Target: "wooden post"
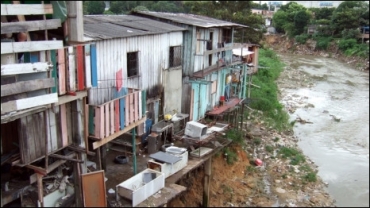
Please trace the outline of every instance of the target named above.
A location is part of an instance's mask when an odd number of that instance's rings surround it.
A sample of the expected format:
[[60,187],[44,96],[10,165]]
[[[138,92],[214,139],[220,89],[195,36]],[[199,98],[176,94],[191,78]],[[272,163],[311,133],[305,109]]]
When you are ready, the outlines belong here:
[[[75,162],[73,163],[74,167],[74,172],[73,170],[74,177],[74,182],[75,198],[76,202],[75,200],[76,207],[82,207],[84,206],[83,201],[82,191],[81,180],[81,173],[80,164]],[[80,154],[77,154],[77,159],[80,159],[79,155],[82,153],[78,153]]]
[[137,171],[136,156],[136,135],[135,128],[133,128],[132,131],[132,144],[133,160],[133,167],[134,175],[136,175]]
[[43,186],[42,179],[43,175],[39,173],[36,172],[37,179],[38,193],[38,199],[40,203],[40,207],[44,207],[43,196]]
[[68,41],[73,42],[83,42],[83,36],[84,32],[83,25],[83,8],[82,1],[69,1],[67,2],[68,8],[68,37],[69,37]]
[[107,151],[107,144],[104,145],[100,147],[102,148],[98,148],[101,150],[101,170],[103,170],[107,171],[106,159]]
[[209,193],[211,177],[212,165],[212,157],[211,157],[205,162],[204,167],[204,173],[205,171],[204,180],[203,198],[203,207],[208,207],[209,205]]
[[96,150],[96,162],[97,168],[98,170],[102,170],[101,155],[101,149],[99,146]]

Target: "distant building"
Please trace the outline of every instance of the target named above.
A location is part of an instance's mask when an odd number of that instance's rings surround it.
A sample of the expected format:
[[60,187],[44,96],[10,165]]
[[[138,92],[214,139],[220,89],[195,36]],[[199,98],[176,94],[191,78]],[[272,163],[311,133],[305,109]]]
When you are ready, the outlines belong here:
[[295,2],[301,5],[302,5],[307,8],[321,8],[326,7],[330,8],[334,7],[338,7],[343,1],[287,1],[287,3],[291,2]]
[[273,14],[274,14],[274,11],[263,10],[259,9],[253,9],[251,10],[253,14],[258,14],[262,15],[263,18],[265,22],[265,26],[271,26]]

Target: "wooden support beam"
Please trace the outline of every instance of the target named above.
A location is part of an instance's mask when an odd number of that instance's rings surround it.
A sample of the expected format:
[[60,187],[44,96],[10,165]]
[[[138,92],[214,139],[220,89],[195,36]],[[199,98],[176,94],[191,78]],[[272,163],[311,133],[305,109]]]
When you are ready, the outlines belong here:
[[60,41],[54,40],[52,41],[41,41],[21,42],[2,42],[1,45],[1,54],[17,53],[24,52],[46,51],[49,50],[56,50],[62,48],[63,48],[63,41]]
[[61,20],[59,19],[48,19],[50,20],[45,20],[29,21],[19,22],[1,23],[1,34],[14,33],[24,32],[35,31],[51,29],[56,29],[60,27],[61,27]]
[[55,154],[51,154],[48,156],[58,158],[60,159],[67,160],[79,163],[83,163],[85,161],[75,159],[69,158],[65,156]]
[[49,14],[53,14],[53,9],[51,4],[43,4],[45,5],[39,4],[1,4],[1,15],[36,15]]
[[43,168],[39,167],[29,164],[30,165],[26,165],[26,167],[32,169],[37,173],[39,173],[43,175],[47,175],[47,170]]
[[93,149],[95,149],[111,141],[121,135],[129,131],[133,128],[139,125],[144,122],[145,122],[146,118],[147,117],[143,117],[143,118],[139,120],[136,122],[132,123],[124,128],[124,129],[109,136],[99,141],[94,142],[93,145]]
[[208,207],[209,205],[209,193],[211,177],[212,165],[212,157],[211,157],[205,162],[204,167],[205,174],[204,177],[204,181],[203,198],[203,207]]
[[8,115],[9,114],[1,116],[1,124],[10,122],[20,118],[23,117],[37,113],[44,111],[52,106],[50,105],[46,105],[35,108],[29,109],[16,112],[14,114]]
[[[91,156],[95,156],[96,154],[92,152],[88,151],[85,149],[77,146],[71,145],[70,145],[66,147],[76,152],[82,153],[86,153]],[[87,145],[87,142],[86,143]]]
[[78,99],[81,99],[87,96],[87,90],[83,91],[79,91],[75,93],[77,94],[75,96],[71,95],[67,95],[61,96],[59,98],[58,103],[54,104],[56,105],[60,105],[71,102]]
[[20,99],[13,101],[6,102],[1,104],[1,114],[10,112],[20,110],[31,108],[39,106],[58,102],[58,98],[57,93],[51,93],[53,94],[49,94],[28,98]]
[[37,90],[42,89],[53,87],[55,86],[55,83],[53,78],[49,78],[45,79],[39,79],[27,81],[22,81],[10,84],[2,85],[1,86],[1,97],[16,94],[33,91]]
[[1,65],[1,76],[14,75],[23,74],[36,73],[40,72],[44,72],[48,71],[52,69],[52,65],[49,64],[44,62],[36,62],[34,63],[27,63],[13,64]]

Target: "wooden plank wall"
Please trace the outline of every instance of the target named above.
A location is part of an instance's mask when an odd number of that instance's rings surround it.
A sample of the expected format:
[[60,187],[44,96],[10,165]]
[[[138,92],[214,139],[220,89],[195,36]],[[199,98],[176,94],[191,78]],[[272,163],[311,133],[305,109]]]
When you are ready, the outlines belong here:
[[19,132],[19,141],[21,150],[21,164],[28,164],[39,159],[45,155],[45,149],[46,139],[48,145],[47,149],[49,154],[57,151],[73,143],[73,123],[76,118],[75,114],[72,110],[76,104],[77,100],[72,102],[53,107],[45,111],[24,117],[19,119],[17,132]]
[[59,96],[62,95],[67,94],[70,92],[82,91],[91,88],[93,82],[98,82],[92,79],[92,75],[96,73],[92,71],[96,65],[96,58],[94,59],[90,51],[92,50],[90,44],[85,45],[78,45],[65,47],[57,51],[58,68],[58,92]]
[[45,155],[46,133],[46,124],[45,120],[46,116],[46,111],[40,112],[35,114],[20,118],[18,130],[20,135],[19,136],[21,163],[27,164]]
[[141,119],[143,116],[142,109],[143,111],[142,105],[147,103],[141,100],[143,96],[141,95],[143,94],[141,90],[133,91],[132,92],[124,96],[105,103],[101,105],[97,106],[90,105],[89,110],[89,135],[93,137],[98,139],[102,139],[111,135],[123,129],[127,126]]

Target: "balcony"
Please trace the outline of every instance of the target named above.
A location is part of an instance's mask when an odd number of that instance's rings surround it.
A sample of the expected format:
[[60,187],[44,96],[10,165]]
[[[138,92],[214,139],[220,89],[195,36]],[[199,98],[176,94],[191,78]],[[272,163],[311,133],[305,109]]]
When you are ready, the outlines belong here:
[[89,129],[89,138],[95,140],[92,147],[95,149],[101,146],[123,134],[127,132],[138,125],[142,123],[146,120],[145,111],[146,113],[146,92],[142,90],[131,88],[129,88],[127,94],[125,95],[99,105],[88,105],[89,111],[88,121]]

